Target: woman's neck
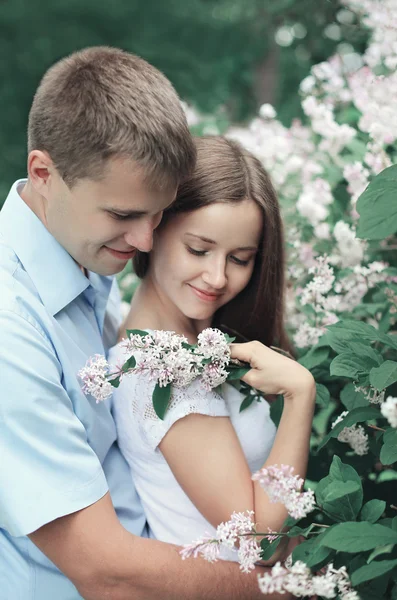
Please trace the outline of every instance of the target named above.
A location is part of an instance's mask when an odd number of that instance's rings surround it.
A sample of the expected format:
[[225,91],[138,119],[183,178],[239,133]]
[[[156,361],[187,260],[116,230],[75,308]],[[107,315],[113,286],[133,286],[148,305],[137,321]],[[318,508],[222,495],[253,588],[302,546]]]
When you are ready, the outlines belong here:
[[174,331],[179,334],[186,336],[190,343],[196,343],[198,334],[205,328],[211,326],[209,321],[204,322],[188,318],[173,304],[166,294],[160,291],[148,274],[143,280],[137,289],[132,299],[129,313],[123,325],[123,330],[128,329],[156,329]]

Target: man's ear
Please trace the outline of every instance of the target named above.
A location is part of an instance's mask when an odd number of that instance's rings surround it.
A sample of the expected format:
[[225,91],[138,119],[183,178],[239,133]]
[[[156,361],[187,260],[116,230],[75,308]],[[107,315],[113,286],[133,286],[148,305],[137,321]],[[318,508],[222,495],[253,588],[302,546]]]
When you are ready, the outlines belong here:
[[34,150],[29,153],[27,165],[29,181],[37,193],[46,198],[48,197],[48,192],[52,177],[53,177],[56,171],[55,167],[51,158],[47,152],[39,150]]

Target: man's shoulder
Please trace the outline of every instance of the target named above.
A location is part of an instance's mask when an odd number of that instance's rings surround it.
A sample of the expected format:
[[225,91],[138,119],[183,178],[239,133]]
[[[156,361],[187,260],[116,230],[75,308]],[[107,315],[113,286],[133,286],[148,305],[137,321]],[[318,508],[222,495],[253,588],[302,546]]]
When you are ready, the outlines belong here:
[[43,334],[45,334],[40,322],[45,315],[44,307],[38,293],[29,276],[13,250],[4,240],[0,233],[0,284],[1,288],[0,301],[0,313],[11,313],[21,319],[30,323]]

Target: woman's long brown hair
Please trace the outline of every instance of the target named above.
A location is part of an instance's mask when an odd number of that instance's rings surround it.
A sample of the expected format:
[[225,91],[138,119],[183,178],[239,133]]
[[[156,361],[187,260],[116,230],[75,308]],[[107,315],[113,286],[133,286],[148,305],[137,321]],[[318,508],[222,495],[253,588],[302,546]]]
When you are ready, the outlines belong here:
[[[238,341],[258,340],[269,346],[275,345],[285,350],[291,350],[284,326],[284,277],[285,263],[283,229],[278,200],[269,176],[258,159],[236,142],[220,136],[209,136],[195,139],[197,151],[197,160],[195,169],[191,177],[180,185],[175,202],[164,214],[162,223],[167,222],[176,214],[193,211],[217,202],[234,204],[249,199],[253,200],[261,209],[263,216],[263,229],[251,279],[245,289],[237,296],[215,313],[212,325],[236,337]],[[148,269],[150,255],[138,252],[134,259],[134,268],[137,275],[143,279]]]

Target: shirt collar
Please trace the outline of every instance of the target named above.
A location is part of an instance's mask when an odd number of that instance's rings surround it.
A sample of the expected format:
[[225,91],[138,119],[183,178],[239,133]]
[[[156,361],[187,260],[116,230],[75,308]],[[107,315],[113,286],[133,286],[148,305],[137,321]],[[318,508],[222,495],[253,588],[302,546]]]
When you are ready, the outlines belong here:
[[[54,315],[64,308],[92,284],[96,292],[105,295],[107,300],[112,283],[112,278],[100,276],[94,273],[89,273],[89,280],[84,274],[71,256],[51,234],[40,220],[21,198],[18,191],[27,180],[17,180],[12,187],[0,214],[0,229],[6,241],[12,248],[33,282],[46,308]],[[101,310],[100,320],[103,321],[104,313],[103,302],[100,302]]]

